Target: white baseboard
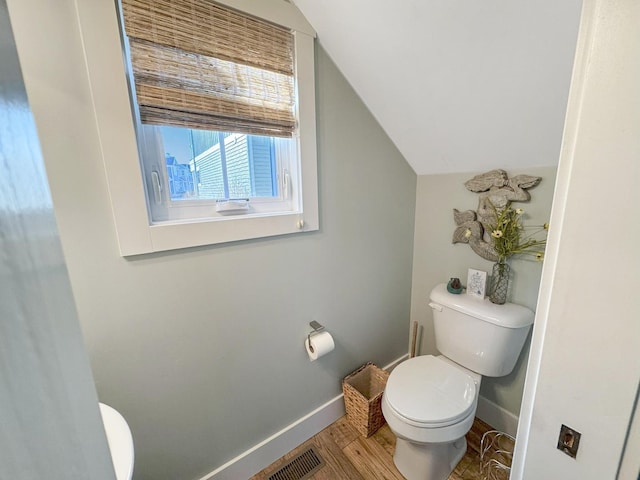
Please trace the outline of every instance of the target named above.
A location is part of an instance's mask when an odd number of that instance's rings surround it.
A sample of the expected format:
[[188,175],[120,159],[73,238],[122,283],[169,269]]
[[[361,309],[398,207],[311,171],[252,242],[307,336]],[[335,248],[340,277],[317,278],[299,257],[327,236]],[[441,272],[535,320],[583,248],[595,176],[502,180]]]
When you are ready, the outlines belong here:
[[[229,480],[248,479],[271,464],[275,461],[327,427],[345,414],[343,396],[340,394],[323,405],[279,431],[200,479],[201,480]],[[407,358],[408,354],[395,360],[383,368],[389,371]]]
[[518,416],[512,413],[493,402],[481,396],[478,398],[478,404],[476,414],[478,418],[498,430],[509,434],[515,437],[516,435],[518,423]]

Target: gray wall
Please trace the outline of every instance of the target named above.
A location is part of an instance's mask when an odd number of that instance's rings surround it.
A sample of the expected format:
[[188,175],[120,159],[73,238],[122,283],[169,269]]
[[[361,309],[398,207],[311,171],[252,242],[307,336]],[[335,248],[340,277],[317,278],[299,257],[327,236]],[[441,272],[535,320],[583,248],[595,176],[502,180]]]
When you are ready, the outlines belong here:
[[[41,89],[37,81],[32,84],[41,110],[43,144],[63,245],[100,399],[118,408],[132,427],[136,450],[135,479],[194,479],[206,474],[339,394],[341,377],[370,359],[381,366],[406,353],[409,319],[416,176],[321,49],[317,53],[317,91],[321,231],[126,259],[119,257],[101,157],[84,72],[73,67],[82,63],[73,29],[66,29],[66,45],[59,39],[60,60],[60,84]],[[318,362],[309,363],[302,345],[312,319],[324,324],[335,337],[336,350]],[[48,116],[49,91],[59,88],[72,90],[75,98],[55,120]]]
[[27,100],[5,1],[0,1],[0,156],[0,331],[0,479],[35,480],[45,478],[53,480],[111,480],[115,477],[99,412],[95,388],[82,338],[57,230],[36,131]]
[[[450,277],[459,277],[466,286],[468,267],[490,272],[493,263],[475,254],[467,244],[452,244],[451,239],[456,226],[452,214],[452,208],[477,210],[478,195],[467,190],[463,183],[482,171],[472,173],[419,176],[417,189],[411,315],[411,322],[418,320],[420,327],[419,354],[437,353],[433,331],[432,311],[428,306],[429,293],[436,284],[448,281]],[[483,378],[480,395],[517,415],[520,409],[529,343],[528,339],[524,350],[514,370],[510,375],[500,378]],[[530,202],[517,205],[525,209],[527,216],[523,222],[527,225],[542,224],[548,221],[550,212],[555,181],[556,167],[537,167],[514,171],[508,171],[508,175],[529,174],[542,177],[541,183],[529,191],[532,197]],[[513,275],[508,301],[521,304],[535,310],[542,264],[528,259],[513,258],[510,262]]]

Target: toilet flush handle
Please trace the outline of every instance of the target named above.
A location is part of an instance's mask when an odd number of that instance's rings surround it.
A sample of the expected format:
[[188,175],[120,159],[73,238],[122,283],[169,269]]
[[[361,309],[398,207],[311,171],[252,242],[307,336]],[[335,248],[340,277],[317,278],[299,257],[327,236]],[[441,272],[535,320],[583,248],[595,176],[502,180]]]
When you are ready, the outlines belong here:
[[430,302],[428,305],[434,310],[441,312],[443,311],[443,306],[433,302]]

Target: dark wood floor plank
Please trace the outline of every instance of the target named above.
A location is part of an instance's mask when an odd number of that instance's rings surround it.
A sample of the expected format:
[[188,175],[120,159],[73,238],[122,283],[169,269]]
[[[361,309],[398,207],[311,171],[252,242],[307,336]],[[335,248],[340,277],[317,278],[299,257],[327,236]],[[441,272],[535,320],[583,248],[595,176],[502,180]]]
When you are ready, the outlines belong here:
[[[360,475],[357,469],[334,440],[328,428],[313,437],[313,442],[326,464],[330,466],[335,475],[333,478],[337,480],[348,480],[352,479],[357,480],[368,480]],[[319,472],[312,477],[315,480]],[[320,480],[320,475],[317,479]]]
[[454,469],[448,480],[459,480],[464,472],[469,466],[472,460],[472,456],[475,452],[469,447],[467,447],[467,451],[465,455],[462,459]]
[[372,438],[382,446],[391,457],[395,453],[396,438],[389,426],[385,424],[385,425],[378,430],[372,437]]
[[479,455],[474,452],[467,455],[470,461],[468,467],[464,471],[461,476],[461,480],[476,480],[480,479],[480,460]]
[[471,449],[477,453],[480,453],[480,445],[483,434],[491,430],[495,429],[489,425],[476,417],[471,429],[466,436],[468,445]]
[[361,435],[358,432],[349,422],[346,416],[344,416],[326,428],[327,432],[338,446],[341,449],[345,447]]
[[368,480],[404,480],[404,478],[398,471],[393,463],[392,458],[381,445],[372,438],[366,439],[360,437],[346,447],[344,452],[351,462],[364,478]]

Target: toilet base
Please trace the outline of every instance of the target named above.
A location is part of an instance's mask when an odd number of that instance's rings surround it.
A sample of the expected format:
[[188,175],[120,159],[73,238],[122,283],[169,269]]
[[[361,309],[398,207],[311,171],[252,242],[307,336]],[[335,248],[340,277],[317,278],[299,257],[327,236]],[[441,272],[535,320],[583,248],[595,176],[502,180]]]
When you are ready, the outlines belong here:
[[394,457],[394,463],[402,475],[408,480],[446,480],[465,454],[467,447],[466,437],[462,437],[454,442],[442,443],[431,443],[423,444],[413,443],[398,437]]

